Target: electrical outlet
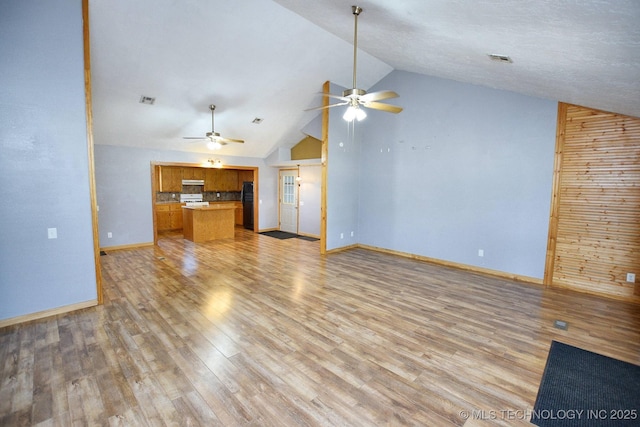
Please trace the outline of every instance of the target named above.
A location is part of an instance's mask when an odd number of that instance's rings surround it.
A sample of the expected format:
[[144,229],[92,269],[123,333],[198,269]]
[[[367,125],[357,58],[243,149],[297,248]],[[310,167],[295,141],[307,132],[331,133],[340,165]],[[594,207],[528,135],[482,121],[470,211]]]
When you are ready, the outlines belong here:
[[635,273],[627,273],[626,277],[626,281],[631,283],[635,283],[636,277]]
[[340,233],[340,239],[343,239],[344,237],[344,233]]
[[351,231],[350,236],[353,237],[354,237],[354,231]]
[[484,257],[484,251],[483,249],[479,249],[478,252],[478,256],[480,257]]
[[57,239],[57,228],[49,228],[47,229],[48,235],[48,239]]
[[112,232],[108,232],[107,235],[108,238],[112,238]]

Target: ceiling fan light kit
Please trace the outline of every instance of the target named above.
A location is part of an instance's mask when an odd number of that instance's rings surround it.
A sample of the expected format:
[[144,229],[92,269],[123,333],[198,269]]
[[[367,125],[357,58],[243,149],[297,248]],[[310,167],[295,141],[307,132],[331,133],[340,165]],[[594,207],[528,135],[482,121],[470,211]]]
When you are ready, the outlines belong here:
[[217,150],[221,148],[225,145],[230,142],[237,143],[244,143],[244,140],[234,139],[222,137],[219,133],[214,131],[214,112],[216,107],[213,103],[209,107],[211,114],[211,131],[206,133],[204,137],[183,137],[183,139],[187,139],[204,140],[208,139],[207,147],[212,150]]
[[357,58],[357,32],[358,16],[363,10],[361,7],[353,5],[352,12],[354,16],[354,39],[353,72],[353,88],[344,90],[341,96],[325,93],[323,93],[323,96],[340,99],[342,102],[320,107],[312,108],[305,111],[324,109],[339,106],[348,105],[347,109],[342,118],[349,123],[355,120],[361,121],[368,115],[361,107],[371,108],[396,114],[402,111],[402,107],[376,102],[400,96],[393,91],[386,90],[369,93],[362,89],[357,88],[356,80]]
[[348,122],[352,122],[354,119],[358,121],[362,121],[367,116],[366,112],[357,105],[350,105],[345,112],[343,116],[343,119]]
[[207,143],[207,147],[211,150],[218,150],[222,148],[222,144],[217,141],[213,140]]

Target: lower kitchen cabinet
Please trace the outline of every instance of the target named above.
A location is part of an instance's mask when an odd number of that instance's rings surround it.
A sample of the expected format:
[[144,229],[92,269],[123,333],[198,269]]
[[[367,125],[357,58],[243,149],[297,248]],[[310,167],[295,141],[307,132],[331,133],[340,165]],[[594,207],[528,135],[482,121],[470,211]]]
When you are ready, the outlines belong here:
[[178,203],[169,203],[165,204],[156,204],[156,225],[157,231],[181,230],[183,226],[182,209],[182,204]]
[[235,225],[243,225],[243,206],[241,202],[236,202],[235,205]]

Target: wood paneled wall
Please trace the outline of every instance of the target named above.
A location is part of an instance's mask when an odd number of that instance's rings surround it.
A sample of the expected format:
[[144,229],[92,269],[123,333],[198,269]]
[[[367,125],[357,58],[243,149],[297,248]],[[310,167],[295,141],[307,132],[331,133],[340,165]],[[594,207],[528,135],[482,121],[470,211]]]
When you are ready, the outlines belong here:
[[[548,285],[640,302],[640,219],[640,119],[561,103],[559,107],[555,173],[547,260],[544,281]],[[636,284],[625,281],[628,272],[636,273]]]

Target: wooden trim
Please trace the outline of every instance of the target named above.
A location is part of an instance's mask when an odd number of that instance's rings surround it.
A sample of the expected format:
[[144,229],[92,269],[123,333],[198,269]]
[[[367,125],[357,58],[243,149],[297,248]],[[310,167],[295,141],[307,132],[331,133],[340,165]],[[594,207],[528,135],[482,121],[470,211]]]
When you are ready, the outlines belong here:
[[484,274],[530,284],[538,285],[542,285],[543,281],[541,279],[504,272],[496,270],[449,261],[398,251],[362,244],[354,245],[360,248],[388,254],[395,255],[439,265],[458,269],[471,272]]
[[97,304],[103,304],[103,296],[99,242],[99,236],[98,215],[95,176],[95,163],[93,133],[91,72],[90,55],[89,11],[89,7],[88,0],[82,0],[83,38],[84,64],[85,102],[87,135],[88,162],[89,174],[89,184],[91,211],[93,242],[95,271],[96,277],[96,284]]
[[354,244],[342,247],[331,249],[324,254],[328,255],[337,253],[352,249],[355,249],[361,247],[365,248],[364,247],[356,243],[357,244]]
[[156,244],[153,242],[144,242],[140,243],[128,244],[124,245],[110,246],[100,248],[100,250],[105,251],[114,251],[118,250],[131,249],[147,247],[153,246]]
[[554,284],[552,289],[559,290],[563,290],[583,294],[591,295],[600,298],[610,299],[623,302],[635,304],[640,306],[640,300],[634,296],[628,296],[612,293],[605,293],[585,288],[577,288],[572,286],[568,286],[563,284]]
[[294,180],[296,184],[296,234],[299,234],[300,226],[300,192],[301,186],[300,181],[298,181],[299,176],[300,178],[300,166],[298,165],[296,170],[293,170],[295,171],[297,176]]
[[6,319],[0,320],[0,328],[2,328],[35,320],[37,320],[52,316],[63,314],[82,309],[93,307],[99,304],[98,299],[93,299],[88,301],[77,303],[56,308],[28,314]]
[[234,167],[237,169],[253,169],[254,196],[254,201],[253,205],[254,209],[254,227],[253,231],[257,233],[259,229],[259,207],[260,203],[259,194],[259,167]]
[[552,186],[552,193],[549,220],[547,249],[543,282],[547,287],[552,285],[555,262],[555,255],[557,238],[558,226],[561,172],[562,170],[562,156],[565,139],[565,133],[567,113],[567,104],[558,102],[556,138],[556,143],[554,161],[554,168]]
[[[212,168],[206,164],[206,162],[193,163],[181,162],[150,161],[153,166],[164,166],[187,167],[196,167],[206,169]],[[260,168],[256,166],[236,165],[229,165],[225,164],[221,169],[247,170],[257,170]]]
[[[322,142],[321,163],[322,167],[321,172],[321,213],[320,236],[320,254],[327,254],[327,192],[328,172],[327,168],[328,162],[328,153],[329,117],[329,108],[324,108],[322,111]],[[325,95],[330,93],[330,82],[326,81],[323,85],[322,91]],[[323,96],[322,106],[327,107],[329,104],[329,96]]]
[[303,233],[299,232],[298,235],[302,236],[315,238],[319,239],[320,237],[321,236],[313,234],[307,233]]
[[279,229],[275,227],[270,227],[272,228],[259,229],[258,232],[259,233],[274,231],[279,231]]
[[156,171],[158,165],[151,161],[150,168],[150,173],[152,189],[151,194],[152,215],[153,235],[153,244],[157,245],[158,241],[158,237],[156,215],[157,217],[156,210],[156,194],[158,190],[156,183],[157,182],[156,175]]

